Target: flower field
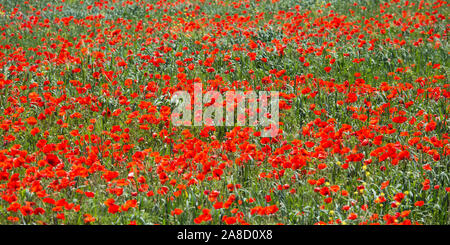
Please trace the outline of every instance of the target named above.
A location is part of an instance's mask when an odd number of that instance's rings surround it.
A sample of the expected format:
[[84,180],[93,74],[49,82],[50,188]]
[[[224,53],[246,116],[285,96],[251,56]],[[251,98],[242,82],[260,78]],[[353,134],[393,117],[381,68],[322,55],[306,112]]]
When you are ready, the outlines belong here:
[[[442,0],[353,0],[349,1],[279,0],[78,0],[18,1],[0,0],[0,224],[89,224],[186,225],[193,224],[310,225],[317,224],[450,225],[450,85],[448,81],[450,14],[449,2]],[[262,138],[260,126],[173,125],[171,118],[175,106],[171,97],[177,91],[194,92],[194,83],[201,84],[203,91],[279,91],[278,134]]]

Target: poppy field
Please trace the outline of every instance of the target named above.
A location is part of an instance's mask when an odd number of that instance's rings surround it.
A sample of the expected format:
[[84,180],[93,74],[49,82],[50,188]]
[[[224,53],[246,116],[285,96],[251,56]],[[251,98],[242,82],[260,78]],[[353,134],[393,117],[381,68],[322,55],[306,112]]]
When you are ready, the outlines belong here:
[[[450,87],[448,75],[450,65],[448,40],[450,10],[448,2],[443,0],[327,0],[78,0],[18,1],[0,0],[0,224],[179,225],[201,224],[220,225],[327,225],[448,225],[450,220]],[[176,91],[194,92],[194,83],[201,84],[203,91],[279,91],[278,134],[262,138],[260,126],[172,125],[171,116],[175,106],[171,98]]]

